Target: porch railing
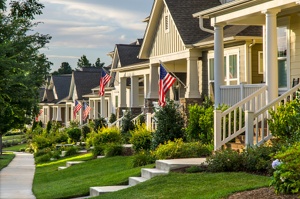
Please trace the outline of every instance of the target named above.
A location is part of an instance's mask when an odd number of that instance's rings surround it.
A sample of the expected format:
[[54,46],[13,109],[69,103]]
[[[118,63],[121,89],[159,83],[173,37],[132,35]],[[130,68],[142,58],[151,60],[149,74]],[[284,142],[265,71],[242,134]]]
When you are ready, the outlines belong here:
[[120,127],[122,124],[122,119],[124,118],[124,114],[123,116],[119,118],[119,119],[112,123],[108,123],[108,127],[115,127],[113,126]]
[[220,110],[215,110],[214,113],[214,149],[217,150],[223,145],[239,135],[245,131],[245,117],[244,110],[252,111],[256,111],[260,109],[265,106],[266,102],[266,94],[267,86],[264,85],[255,92],[250,95],[229,108],[223,112]]
[[221,103],[226,104],[230,106],[232,106],[250,95],[258,90],[266,84],[241,84],[239,85],[234,85],[222,86],[220,87],[221,99]]

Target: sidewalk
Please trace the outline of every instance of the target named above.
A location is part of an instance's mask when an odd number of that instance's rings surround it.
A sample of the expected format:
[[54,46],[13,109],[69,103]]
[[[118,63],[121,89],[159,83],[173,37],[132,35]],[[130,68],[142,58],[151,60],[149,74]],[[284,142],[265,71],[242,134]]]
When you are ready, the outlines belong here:
[[32,186],[35,169],[33,154],[23,153],[16,153],[15,152],[16,156],[10,164],[6,167],[0,171],[0,199],[36,199],[32,192]]

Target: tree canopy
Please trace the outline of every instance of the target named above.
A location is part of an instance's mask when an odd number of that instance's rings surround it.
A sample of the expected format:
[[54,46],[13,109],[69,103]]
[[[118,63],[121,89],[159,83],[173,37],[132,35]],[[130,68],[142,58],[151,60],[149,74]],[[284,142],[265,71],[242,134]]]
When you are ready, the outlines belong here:
[[52,74],[54,75],[65,74],[72,74],[72,69],[69,63],[67,62],[62,62],[60,67],[56,72],[55,70]]
[[42,14],[43,4],[38,3],[38,0],[30,0],[10,1],[10,11],[6,12],[5,4],[6,0],[0,0],[0,7],[0,87],[0,152],[2,152],[2,135],[14,128],[23,127],[25,123],[30,123],[34,117],[38,112],[39,93],[38,92],[40,87],[44,84],[46,76],[49,72],[51,64],[45,55],[40,53],[39,50],[49,43],[51,36],[38,33],[33,31],[33,30],[39,23],[33,21],[36,15]]
[[86,55],[83,55],[79,60],[78,58],[77,67],[79,69],[86,67],[92,67],[101,68],[103,67],[105,63],[103,62],[101,62],[100,58],[97,58],[96,62],[93,64],[92,65],[88,59],[87,59]]

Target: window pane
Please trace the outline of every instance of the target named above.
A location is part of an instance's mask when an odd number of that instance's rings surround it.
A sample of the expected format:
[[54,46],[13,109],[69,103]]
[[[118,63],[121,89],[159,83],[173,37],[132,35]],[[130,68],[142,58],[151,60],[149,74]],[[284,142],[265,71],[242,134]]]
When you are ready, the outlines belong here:
[[277,29],[278,39],[277,37],[278,47],[278,57],[286,57],[287,53],[287,28],[285,27],[278,27]]
[[285,59],[283,60],[278,60],[278,79],[279,77],[278,86],[280,88],[286,88],[287,86],[287,63]]
[[226,59],[226,55],[224,58],[224,71],[225,81],[227,78],[227,71],[226,66],[227,64]]
[[209,70],[210,68],[209,73],[210,73],[209,76],[209,80],[214,80],[214,59],[212,58],[210,59],[209,60]]
[[237,78],[237,55],[229,55],[229,78]]

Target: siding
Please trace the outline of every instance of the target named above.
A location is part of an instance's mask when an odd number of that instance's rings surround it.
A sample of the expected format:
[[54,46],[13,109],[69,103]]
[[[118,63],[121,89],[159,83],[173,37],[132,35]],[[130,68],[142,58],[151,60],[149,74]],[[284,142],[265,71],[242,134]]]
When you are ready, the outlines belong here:
[[290,35],[290,53],[291,79],[291,86],[293,78],[299,78],[300,76],[300,25],[299,20],[300,22],[300,16],[299,16],[296,14],[295,14],[291,16],[290,21],[290,30],[291,28]]

